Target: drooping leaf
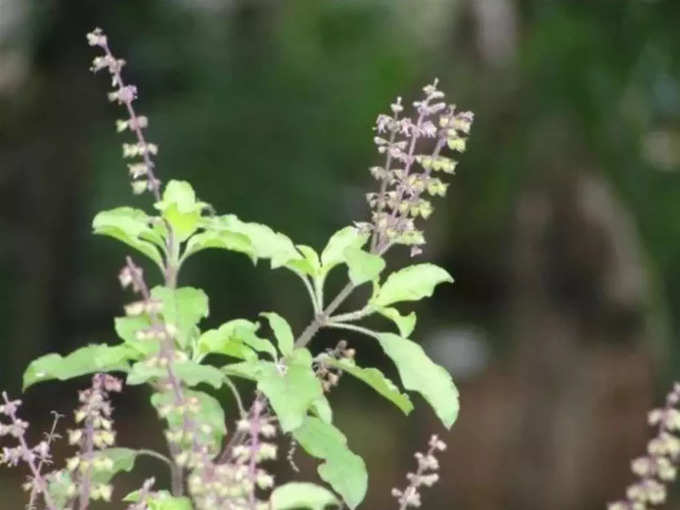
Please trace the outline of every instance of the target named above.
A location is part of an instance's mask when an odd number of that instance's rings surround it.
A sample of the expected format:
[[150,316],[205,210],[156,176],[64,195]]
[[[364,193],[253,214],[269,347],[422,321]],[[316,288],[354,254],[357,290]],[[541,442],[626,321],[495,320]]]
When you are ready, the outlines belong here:
[[154,287],[151,292],[152,297],[162,302],[162,309],[161,313],[167,325],[175,327],[177,341],[182,348],[192,345],[192,341],[197,340],[199,332],[197,326],[198,322],[209,314],[208,298],[204,291],[191,287],[185,287],[174,289],[166,287]]
[[322,387],[312,368],[312,357],[307,349],[297,349],[286,360],[286,365],[282,366],[271,362],[262,362],[260,370],[256,375],[259,390],[268,398],[272,407],[279,419],[280,425],[284,433],[288,432],[300,426],[313,403],[323,395]]
[[125,345],[112,346],[104,344],[93,344],[81,348],[64,357],[55,353],[49,354],[36,359],[30,363],[23,375],[23,389],[25,390],[34,384],[55,379],[63,381],[84,375],[98,372],[127,371],[129,367],[128,361],[138,358],[138,353]]
[[395,323],[399,331],[400,336],[407,338],[412,333],[415,327],[417,319],[415,312],[412,312],[407,315],[401,315],[397,309],[393,307],[381,307],[377,309],[378,313],[391,320]]
[[[217,389],[222,386],[224,379],[223,373],[218,369],[209,365],[203,365],[190,360],[183,360],[172,363],[172,369],[174,376],[184,382],[190,387],[203,383],[207,383]],[[140,361],[133,365],[127,377],[126,383],[129,385],[137,385],[145,383],[152,379],[159,380],[168,379],[168,373],[167,367],[162,367],[155,364],[150,364],[149,361]]]
[[252,337],[256,338],[255,344],[259,346],[266,345],[265,350],[270,353],[274,348],[268,340],[257,337],[255,333],[259,327],[259,324],[243,319],[235,319],[223,324],[219,328],[209,330],[202,333],[198,341],[198,351],[202,356],[209,353],[220,354],[245,360],[251,360],[257,357],[253,349],[248,343],[252,344]]
[[364,498],[367,490],[368,476],[363,459],[348,449],[346,437],[337,428],[314,417],[308,416],[302,426],[293,431],[293,436],[307,453],[324,461],[318,468],[319,476],[332,486],[334,490],[342,496],[346,504],[352,509],[356,508]]
[[95,216],[92,226],[95,234],[106,235],[116,239],[130,246],[151,259],[162,269],[163,261],[158,246],[163,247],[163,240],[151,225],[151,219],[144,211],[128,207],[120,207],[114,209],[100,212]]
[[243,222],[234,215],[226,215],[212,218],[204,224],[206,231],[227,231],[243,235],[249,240],[253,248],[253,256],[255,260],[261,258],[270,259],[272,270],[280,267],[293,260],[299,260],[303,258],[291,240],[283,234],[275,232],[268,226],[256,223]]
[[402,393],[394,383],[389,379],[379,370],[375,368],[362,368],[357,366],[353,361],[346,359],[338,359],[330,357],[324,358],[324,362],[332,367],[338,368],[364,382],[385,398],[393,403],[407,415],[413,410],[413,405],[408,395]]
[[252,258],[254,257],[254,249],[248,237],[239,233],[227,231],[211,231],[213,230],[199,233],[192,236],[188,239],[183,258],[184,259],[202,250],[211,248],[228,250],[243,253]]
[[375,306],[384,307],[400,301],[415,301],[432,296],[435,286],[443,282],[453,282],[453,278],[443,269],[433,264],[424,263],[409,266],[394,273],[390,274],[371,301]]
[[355,246],[350,246],[344,250],[345,260],[349,269],[349,277],[352,283],[356,286],[367,282],[376,280],[386,265],[384,259],[378,255],[369,253]]
[[369,233],[363,233],[357,228],[353,226],[348,226],[333,234],[329,240],[321,255],[322,273],[326,274],[335,266],[345,261],[345,250],[350,247],[361,248],[367,241],[369,237]]
[[273,331],[278,342],[279,349],[284,356],[288,356],[293,352],[294,342],[294,338],[291,327],[286,320],[275,312],[264,312],[259,315],[266,317],[269,322],[270,326]]
[[434,363],[417,343],[391,333],[378,333],[376,337],[385,353],[391,358],[397,367],[402,383],[406,389],[420,393],[431,406],[444,425],[448,428],[452,426],[457,417],[459,409],[458,391],[454,384],[450,375],[444,368]]
[[[198,408],[195,417],[199,425],[196,432],[200,441],[209,442],[215,452],[220,448],[222,440],[226,434],[226,428],[224,411],[220,403],[212,396],[200,391],[192,390],[184,390],[184,399],[191,405],[195,404]],[[184,414],[174,410],[175,395],[171,392],[166,393],[154,393],[151,398],[152,405],[160,411],[166,408],[172,409],[165,418],[171,428],[181,428],[184,421]]]
[[237,377],[253,381],[257,381],[265,366],[268,366],[272,362],[254,359],[230,364],[223,366],[221,369],[228,377]]
[[166,184],[162,199],[154,205],[161,213],[163,217],[172,227],[173,234],[176,242],[183,242],[193,234],[198,228],[201,216],[202,210],[207,207],[206,203],[197,201],[195,193],[192,187],[188,182],[184,181],[171,180]]
[[322,487],[315,484],[302,482],[290,482],[276,488],[272,493],[270,499],[271,510],[297,510],[301,509],[324,510],[330,505],[339,506],[339,502],[333,493]]

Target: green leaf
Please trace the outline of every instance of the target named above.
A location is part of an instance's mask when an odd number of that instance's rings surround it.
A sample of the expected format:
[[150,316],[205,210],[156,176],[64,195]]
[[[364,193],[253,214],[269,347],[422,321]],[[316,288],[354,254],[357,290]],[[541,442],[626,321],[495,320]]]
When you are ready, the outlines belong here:
[[408,395],[401,393],[395,384],[383,374],[380,370],[373,368],[362,368],[357,366],[353,361],[346,359],[336,359],[329,356],[324,358],[324,363],[332,367],[340,369],[362,381],[371,387],[381,395],[393,403],[407,415],[413,410],[413,405]]
[[313,402],[311,408],[314,414],[325,423],[332,423],[333,414],[332,409],[328,400],[323,394],[322,396]]
[[223,366],[221,370],[230,377],[237,377],[247,379],[253,381],[257,381],[265,365],[270,364],[271,362],[259,360],[249,360]]
[[360,248],[368,241],[369,234],[360,232],[358,228],[352,226],[348,226],[335,233],[329,240],[321,255],[322,272],[325,276],[334,266],[345,262],[345,250],[350,247]]
[[163,304],[161,313],[166,324],[174,326],[177,331],[176,337],[179,345],[183,348],[187,348],[193,341],[198,339],[199,331],[197,327],[198,322],[209,314],[208,296],[202,290],[190,287],[185,287],[174,289],[166,287],[154,287],[151,292],[153,298],[160,300]]
[[198,351],[202,356],[209,353],[220,354],[245,360],[250,360],[258,358],[253,349],[248,345],[244,339],[252,340],[251,336],[257,338],[255,343],[260,346],[264,341],[271,352],[271,343],[267,340],[256,337],[255,332],[259,328],[259,324],[243,319],[236,319],[223,324],[219,328],[209,330],[202,333],[198,341]]
[[193,508],[190,499],[186,497],[175,497],[167,495],[159,496],[155,495],[147,500],[148,509],[151,510],[193,510]]
[[[190,387],[203,383],[209,384],[216,389],[222,386],[224,379],[223,373],[218,369],[209,365],[204,365],[188,360],[174,362],[172,366],[173,372],[176,377],[184,382]],[[168,379],[168,368],[155,365],[150,365],[148,361],[141,361],[134,364],[128,375],[126,382],[129,385],[137,385],[145,383],[152,379]]]
[[369,253],[360,248],[354,246],[350,246],[344,250],[345,260],[349,268],[349,277],[353,284],[357,286],[366,282],[376,280],[386,265],[384,259],[378,255]]
[[[130,472],[134,467],[135,461],[138,454],[136,450],[125,448],[107,448],[109,449],[100,450],[95,453],[93,457],[93,465],[92,480],[96,483],[101,483],[106,484],[117,474],[121,472]],[[110,460],[114,463],[112,469],[97,469],[99,462],[105,458]]]
[[458,392],[449,373],[442,367],[434,363],[423,350],[421,346],[410,340],[391,333],[377,333],[376,337],[385,353],[391,358],[397,367],[402,383],[406,389],[419,392],[432,407],[444,425],[448,428],[452,426],[457,417],[459,409]]
[[161,268],[163,268],[163,262],[161,254],[157,246],[163,247],[163,240],[159,235],[157,231],[152,228],[151,223],[152,219],[143,211],[129,207],[121,207],[101,212],[95,216],[92,226],[95,234],[106,235],[125,243],[151,259]]
[[156,203],[155,206],[161,212],[164,219],[168,221],[172,227],[176,242],[182,242],[189,238],[198,228],[202,211],[207,205],[206,203],[197,201],[194,190],[188,182],[184,181],[171,180],[166,184],[162,200]]
[[224,324],[217,330],[209,330],[202,335],[198,342],[198,349],[200,353],[214,352],[248,360],[256,357],[247,351],[249,349],[268,354],[274,359],[278,358],[277,352],[275,346],[267,339],[256,336],[256,332],[260,327],[259,323],[253,322],[243,319],[235,319]]
[[253,256],[255,260],[262,258],[271,259],[271,268],[275,269],[284,265],[293,260],[299,260],[303,258],[300,254],[291,240],[283,234],[275,232],[268,226],[256,223],[243,222],[234,215],[227,215],[213,218],[206,223],[204,228],[208,231],[227,231],[243,235],[248,238],[253,248]]
[[259,315],[266,317],[271,327],[278,342],[279,349],[284,356],[288,356],[293,352],[294,344],[294,338],[291,327],[286,320],[275,312],[264,312]]
[[48,492],[53,503],[59,508],[64,508],[69,501],[73,498],[73,494],[70,493],[73,489],[73,480],[69,471],[65,470],[56,471],[47,475],[48,488]]
[[149,339],[139,340],[137,337],[137,333],[150,327],[151,321],[147,315],[141,315],[139,316],[129,316],[115,318],[114,323],[115,330],[119,337],[129,346],[140,353],[140,357],[147,357],[154,353],[158,352],[160,345],[158,340]]
[[127,371],[129,367],[128,360],[136,359],[137,354],[127,346],[123,345],[112,346],[104,344],[93,344],[79,349],[64,357],[58,354],[54,353],[43,356],[31,362],[24,373],[23,378],[23,391],[37,383],[55,379],[63,381],[84,375],[98,372]]
[[453,279],[447,271],[433,264],[427,263],[423,263],[407,267],[389,275],[387,279],[379,289],[377,294],[372,300],[372,304],[379,307],[384,307],[396,302],[405,301],[415,301],[432,296],[435,286],[443,282],[453,282]]
[[412,312],[407,315],[401,315],[397,309],[393,307],[381,307],[377,309],[378,313],[391,320],[396,324],[399,331],[400,336],[407,337],[413,332],[417,319],[415,312]]
[[362,458],[348,450],[346,437],[337,428],[314,417],[307,417],[303,425],[292,432],[293,436],[307,453],[316,458],[325,460],[318,468],[319,476],[332,486],[334,490],[340,494],[348,506],[352,509],[356,508],[366,496],[368,477],[365,464]]
[[292,260],[286,264],[286,267],[294,271],[313,276],[319,275],[321,271],[321,263],[318,255],[314,249],[305,245],[297,245],[297,249],[302,253],[303,258],[294,260]]
[[202,250],[211,248],[222,249],[243,253],[252,258],[254,257],[254,249],[248,237],[242,234],[226,231],[206,231],[194,235],[189,238],[184,252],[183,259]]
[[339,506],[339,502],[333,493],[322,487],[311,483],[295,482],[290,482],[276,488],[272,493],[270,499],[271,510],[294,510],[304,508],[314,510],[324,510],[331,505]]
[[[213,397],[203,392],[192,390],[184,390],[184,396],[187,401],[196,400],[198,405],[198,411],[195,415],[199,425],[207,425],[207,429],[201,426],[197,427],[198,440],[212,443],[211,445],[214,452],[218,451],[221,446],[222,440],[226,434],[226,428],[224,411],[220,403]],[[151,400],[152,405],[158,410],[168,407],[173,408],[175,396],[170,392],[168,393],[156,393],[152,395]],[[171,428],[181,428],[184,421],[184,414],[173,410],[167,415],[166,419]]]
[[284,434],[300,426],[313,403],[323,395],[322,387],[312,368],[312,357],[307,349],[296,349],[287,360],[287,364],[283,366],[270,362],[261,362],[260,370],[256,375],[258,383],[258,389],[263,392],[270,402],[273,409],[278,417]]

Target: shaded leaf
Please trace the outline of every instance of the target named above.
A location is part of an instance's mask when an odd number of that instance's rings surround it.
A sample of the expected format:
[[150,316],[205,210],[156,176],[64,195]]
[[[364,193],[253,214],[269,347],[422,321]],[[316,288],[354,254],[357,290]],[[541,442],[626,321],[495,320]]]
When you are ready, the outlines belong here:
[[434,363],[423,350],[421,346],[410,340],[391,333],[377,333],[376,337],[385,353],[391,358],[397,367],[402,383],[406,389],[419,392],[432,407],[439,418],[446,427],[450,428],[456,420],[459,410],[458,391],[454,384],[450,375],[444,368]]
[[293,436],[308,454],[324,461],[318,468],[319,476],[332,486],[335,491],[341,495],[348,506],[352,509],[356,508],[364,498],[367,490],[368,476],[363,459],[348,449],[346,437],[337,428],[312,416],[306,418],[302,426],[293,431]]
[[259,315],[266,317],[269,322],[270,326],[273,331],[278,342],[279,349],[284,356],[288,356],[293,352],[294,342],[294,338],[291,327],[286,320],[275,312],[264,312]]
[[417,319],[415,312],[412,312],[407,315],[401,315],[397,309],[393,307],[381,307],[377,309],[378,313],[391,320],[395,323],[399,331],[400,336],[407,337],[412,333],[415,327]]
[[408,395],[402,393],[393,382],[389,379],[379,370],[375,368],[362,368],[357,366],[353,361],[346,359],[338,359],[330,357],[324,358],[323,362],[332,367],[338,368],[362,381],[368,385],[381,395],[393,403],[407,415],[413,410],[413,405]]
[[[218,369],[209,365],[204,365],[188,360],[173,362],[172,369],[175,376],[184,382],[190,387],[203,383],[207,383],[217,389],[222,386],[224,379],[223,373]],[[127,377],[127,385],[137,385],[145,383],[152,379],[168,379],[168,368],[155,365],[150,365],[148,361],[140,361],[133,365]]]

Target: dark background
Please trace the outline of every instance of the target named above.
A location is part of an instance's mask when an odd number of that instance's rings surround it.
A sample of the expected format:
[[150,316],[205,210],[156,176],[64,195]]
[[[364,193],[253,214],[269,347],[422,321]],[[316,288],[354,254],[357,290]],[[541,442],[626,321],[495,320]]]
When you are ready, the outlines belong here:
[[[366,458],[372,480],[364,509],[396,508],[388,493],[414,464],[411,455],[436,431],[450,444],[441,467],[442,483],[424,495],[424,508],[473,510],[596,509],[621,495],[630,477],[627,460],[645,450],[647,409],[659,403],[677,373],[680,309],[680,1],[450,0],[166,1],[0,0],[0,386],[18,395],[22,370],[33,357],[52,351],[66,353],[85,343],[113,340],[112,320],[128,297],[117,286],[116,273],[129,250],[111,240],[90,235],[90,220],[98,210],[126,204],[149,208],[149,197],[132,197],[113,120],[122,114],[106,101],[107,78],[87,71],[94,53],[83,36],[96,25],[105,28],[116,54],[127,59],[126,78],[140,88],[139,110],[150,117],[149,137],[160,146],[158,176],[191,180],[200,197],[222,213],[234,212],[244,219],[270,224],[298,242],[321,248],[333,231],[368,215],[362,196],[374,184],[366,169],[379,161],[372,142],[372,122],[398,94],[411,101],[436,76],[451,101],[477,114],[472,135],[447,198],[435,203],[436,213],[428,223],[429,242],[422,257],[450,269],[457,283],[439,288],[433,300],[415,306],[420,321],[413,337],[453,373],[463,396],[460,420],[449,434],[443,431],[421,399],[410,419],[348,379],[333,396],[337,422],[348,435],[352,448]],[[238,254],[210,251],[187,263],[180,282],[204,288],[212,298],[209,326],[269,309],[284,314],[299,332],[311,317],[303,287],[289,273],[253,266]],[[121,445],[164,445],[144,391],[133,390],[117,403]],[[51,409],[66,413],[73,405],[77,383],[33,387],[24,397],[35,435],[49,426]],[[2,470],[0,477],[1,508],[20,508],[19,474]],[[369,341],[348,335],[361,357],[393,371]],[[158,466],[144,460],[138,476],[123,476],[119,490],[131,489]],[[310,479],[316,477],[300,452],[296,457]],[[320,336],[319,348],[337,341],[337,335]],[[290,466],[280,463],[279,479],[291,477]]]

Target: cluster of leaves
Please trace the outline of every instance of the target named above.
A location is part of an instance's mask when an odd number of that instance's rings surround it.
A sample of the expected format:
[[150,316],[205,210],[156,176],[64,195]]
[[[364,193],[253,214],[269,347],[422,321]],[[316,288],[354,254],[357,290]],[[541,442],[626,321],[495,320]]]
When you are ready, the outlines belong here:
[[[418,122],[407,124],[408,144],[395,135],[379,144],[389,155],[380,175],[381,191],[374,200],[390,200],[374,217],[374,223],[350,225],[333,234],[320,252],[309,246],[294,243],[289,237],[263,224],[243,221],[233,214],[219,215],[207,204],[199,200],[190,183],[171,179],[164,187],[156,177],[141,130],[148,122],[140,122],[132,107],[137,88],[124,85],[120,73],[123,62],[113,58],[101,30],[90,34],[90,44],[105,49],[106,62],[96,61],[96,70],[107,68],[114,78],[113,99],[126,106],[131,118],[117,122],[121,130],[135,131],[144,162],[131,165],[134,192],[150,191],[154,195],[153,213],[125,206],[98,213],[93,222],[93,232],[116,239],[152,261],[160,271],[162,283],[149,289],[141,269],[129,258],[119,277],[122,285],[131,288],[140,297],[126,306],[124,315],[114,320],[117,341],[85,346],[67,355],[49,354],[33,361],[24,373],[23,386],[93,374],[115,372],[125,374],[126,385],[148,385],[152,404],[164,420],[170,455],[155,454],[169,464],[173,482],[171,491],[153,491],[150,483],[124,499],[133,508],[160,510],[200,510],[228,501],[232,508],[319,509],[342,502],[354,510],[366,495],[368,476],[363,459],[349,448],[346,436],[335,426],[328,394],[342,372],[357,378],[408,415],[414,407],[410,397],[377,368],[359,366],[347,348],[315,353],[309,346],[321,327],[350,330],[372,337],[395,364],[404,390],[420,393],[448,429],[454,424],[458,413],[458,393],[449,373],[430,359],[420,345],[409,338],[417,323],[414,311],[404,315],[394,305],[430,297],[438,284],[454,281],[446,270],[429,263],[418,263],[389,273],[384,255],[395,244],[424,244],[423,237],[404,239],[404,234],[414,231],[413,205],[424,203],[419,194],[428,186],[432,157],[438,157],[447,140],[463,140],[452,124],[463,120],[462,132],[468,132],[472,114],[457,116],[453,107],[430,103],[444,95],[433,85],[426,86],[426,100],[414,103],[420,114]],[[201,289],[177,285],[179,271],[189,258],[206,249],[230,250],[247,256],[255,263],[265,258],[273,269],[286,269],[301,279],[315,312],[309,326],[297,335],[285,318],[273,311],[262,312],[258,318],[233,318],[214,329],[203,330],[201,323],[209,314],[209,298]],[[274,487],[265,502],[258,497],[274,483],[260,464],[277,454],[269,441],[274,432],[291,436],[311,457],[321,460],[317,473],[334,491],[309,483],[291,483]],[[146,452],[112,447],[112,441],[95,452],[106,460],[106,481],[97,481],[103,488],[118,471],[133,469],[136,456]],[[43,490],[49,510],[70,509],[68,470],[59,472]],[[233,391],[239,409],[233,433],[228,437],[224,407],[210,392],[225,385]],[[359,286],[370,285],[373,291],[359,310],[335,313],[347,297]],[[330,271],[345,269],[349,282],[333,300],[325,299],[326,281]],[[376,313],[394,322],[394,331],[377,331],[355,324]],[[434,156],[413,153],[419,138],[436,138]],[[253,397],[240,395],[232,381],[235,377],[253,382]],[[417,161],[426,171],[416,179],[409,179],[410,167]],[[442,112],[438,129],[428,118]],[[445,189],[438,179],[433,193],[442,195]],[[391,160],[403,162],[402,169],[390,168]],[[457,141],[454,149],[462,150],[465,143]],[[112,497],[106,488],[102,499]]]

